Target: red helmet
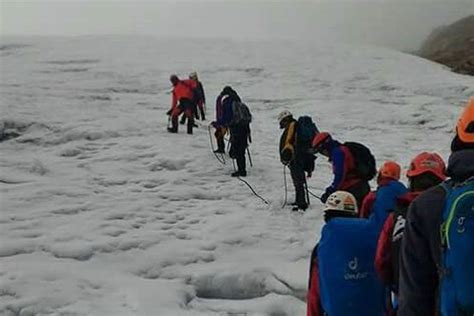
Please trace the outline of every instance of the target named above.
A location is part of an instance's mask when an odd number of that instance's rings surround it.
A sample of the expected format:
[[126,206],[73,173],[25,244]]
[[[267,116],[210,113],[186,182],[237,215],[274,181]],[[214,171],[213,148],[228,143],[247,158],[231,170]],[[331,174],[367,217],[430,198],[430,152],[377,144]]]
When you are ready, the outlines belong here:
[[332,139],[331,138],[330,134],[326,132],[322,132],[315,135],[312,142],[312,147],[317,151],[319,151],[325,143]]
[[411,162],[409,170],[407,172],[407,177],[414,177],[428,172],[438,177],[439,179],[444,180],[446,179],[445,171],[446,169],[445,164],[442,158],[436,153],[423,152],[415,157]]
[[401,168],[399,164],[393,161],[385,161],[382,167],[380,168],[379,173],[380,176],[386,178],[394,179],[395,180],[399,180],[400,178]]

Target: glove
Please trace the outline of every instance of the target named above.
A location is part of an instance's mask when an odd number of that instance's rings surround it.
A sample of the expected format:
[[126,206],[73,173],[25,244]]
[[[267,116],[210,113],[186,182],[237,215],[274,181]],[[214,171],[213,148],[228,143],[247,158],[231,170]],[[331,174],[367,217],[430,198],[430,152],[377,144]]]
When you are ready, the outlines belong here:
[[171,109],[169,110],[168,110],[166,114],[169,116],[171,115],[172,111],[172,109]]
[[330,194],[329,195],[326,191],[323,195],[322,193],[321,200],[322,203],[326,203],[327,200]]
[[328,187],[325,192],[321,197],[321,201],[322,203],[326,203],[326,202],[328,198],[334,191],[331,187]]
[[281,159],[281,161],[284,165],[288,165],[291,161],[293,158],[293,150],[289,147],[287,147],[282,150],[280,155]]
[[216,121],[212,121],[210,124],[213,128],[217,128],[218,126],[217,127],[217,122]]

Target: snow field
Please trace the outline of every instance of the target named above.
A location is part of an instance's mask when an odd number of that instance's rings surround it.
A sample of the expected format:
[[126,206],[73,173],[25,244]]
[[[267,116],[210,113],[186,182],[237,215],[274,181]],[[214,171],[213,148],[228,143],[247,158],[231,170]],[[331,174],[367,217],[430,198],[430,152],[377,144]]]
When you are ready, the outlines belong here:
[[[182,43],[138,38],[112,37],[108,38],[9,38],[1,50],[2,79],[0,165],[1,214],[0,219],[0,315],[304,315],[309,255],[319,235],[322,219],[319,202],[315,198],[306,214],[294,214],[283,208],[283,173],[277,151],[280,132],[276,118],[281,110],[288,109],[299,115],[310,114],[321,129],[331,131],[337,139],[365,142],[380,161],[394,159],[406,167],[411,157],[422,150],[437,151],[447,158],[454,123],[464,100],[474,94],[474,79],[454,74],[443,67],[415,57],[381,48],[323,44],[312,46],[294,43],[269,42],[265,43],[218,41]],[[265,205],[242,183],[230,177],[233,168],[230,160],[224,165],[219,164],[210,151],[206,122],[201,124],[193,136],[186,135],[182,126],[178,135],[167,134],[165,113],[170,103],[168,75],[175,72],[183,76],[196,69],[207,92],[207,106],[212,118],[215,97],[226,84],[233,85],[254,113],[252,151],[254,165],[246,179],[271,205]],[[308,182],[312,192],[319,194],[331,180],[331,166],[320,156],[313,178]],[[289,202],[293,198],[290,177],[288,172]]]

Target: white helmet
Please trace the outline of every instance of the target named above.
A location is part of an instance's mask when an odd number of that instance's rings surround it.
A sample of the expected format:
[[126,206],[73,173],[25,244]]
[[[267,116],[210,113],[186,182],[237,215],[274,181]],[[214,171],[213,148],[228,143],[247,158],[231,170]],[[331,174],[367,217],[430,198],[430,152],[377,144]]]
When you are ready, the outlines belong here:
[[325,204],[324,211],[338,211],[347,212],[355,215],[358,213],[358,209],[357,202],[355,198],[351,193],[344,191],[336,191],[329,196]]
[[290,111],[286,110],[282,111],[278,116],[278,121],[280,122],[284,119],[293,115],[292,114]]

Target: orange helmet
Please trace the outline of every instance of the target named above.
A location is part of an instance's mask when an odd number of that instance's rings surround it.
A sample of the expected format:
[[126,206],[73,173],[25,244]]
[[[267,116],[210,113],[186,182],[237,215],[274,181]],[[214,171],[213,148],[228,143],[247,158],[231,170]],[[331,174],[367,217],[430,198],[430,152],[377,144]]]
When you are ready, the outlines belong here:
[[461,115],[457,123],[456,130],[458,136],[461,141],[467,143],[474,143],[474,97],[468,102],[467,106]]
[[400,180],[401,168],[399,164],[393,161],[385,161],[383,165],[379,170],[379,174],[381,177],[390,178],[396,180]]
[[411,162],[409,170],[407,172],[407,177],[413,177],[429,172],[436,176],[442,180],[446,180],[445,169],[445,164],[442,158],[436,153],[423,152],[416,156]]
[[317,151],[319,151],[325,143],[331,139],[331,137],[329,133],[325,132],[321,132],[321,133],[316,134],[313,139],[312,144],[313,148]]

